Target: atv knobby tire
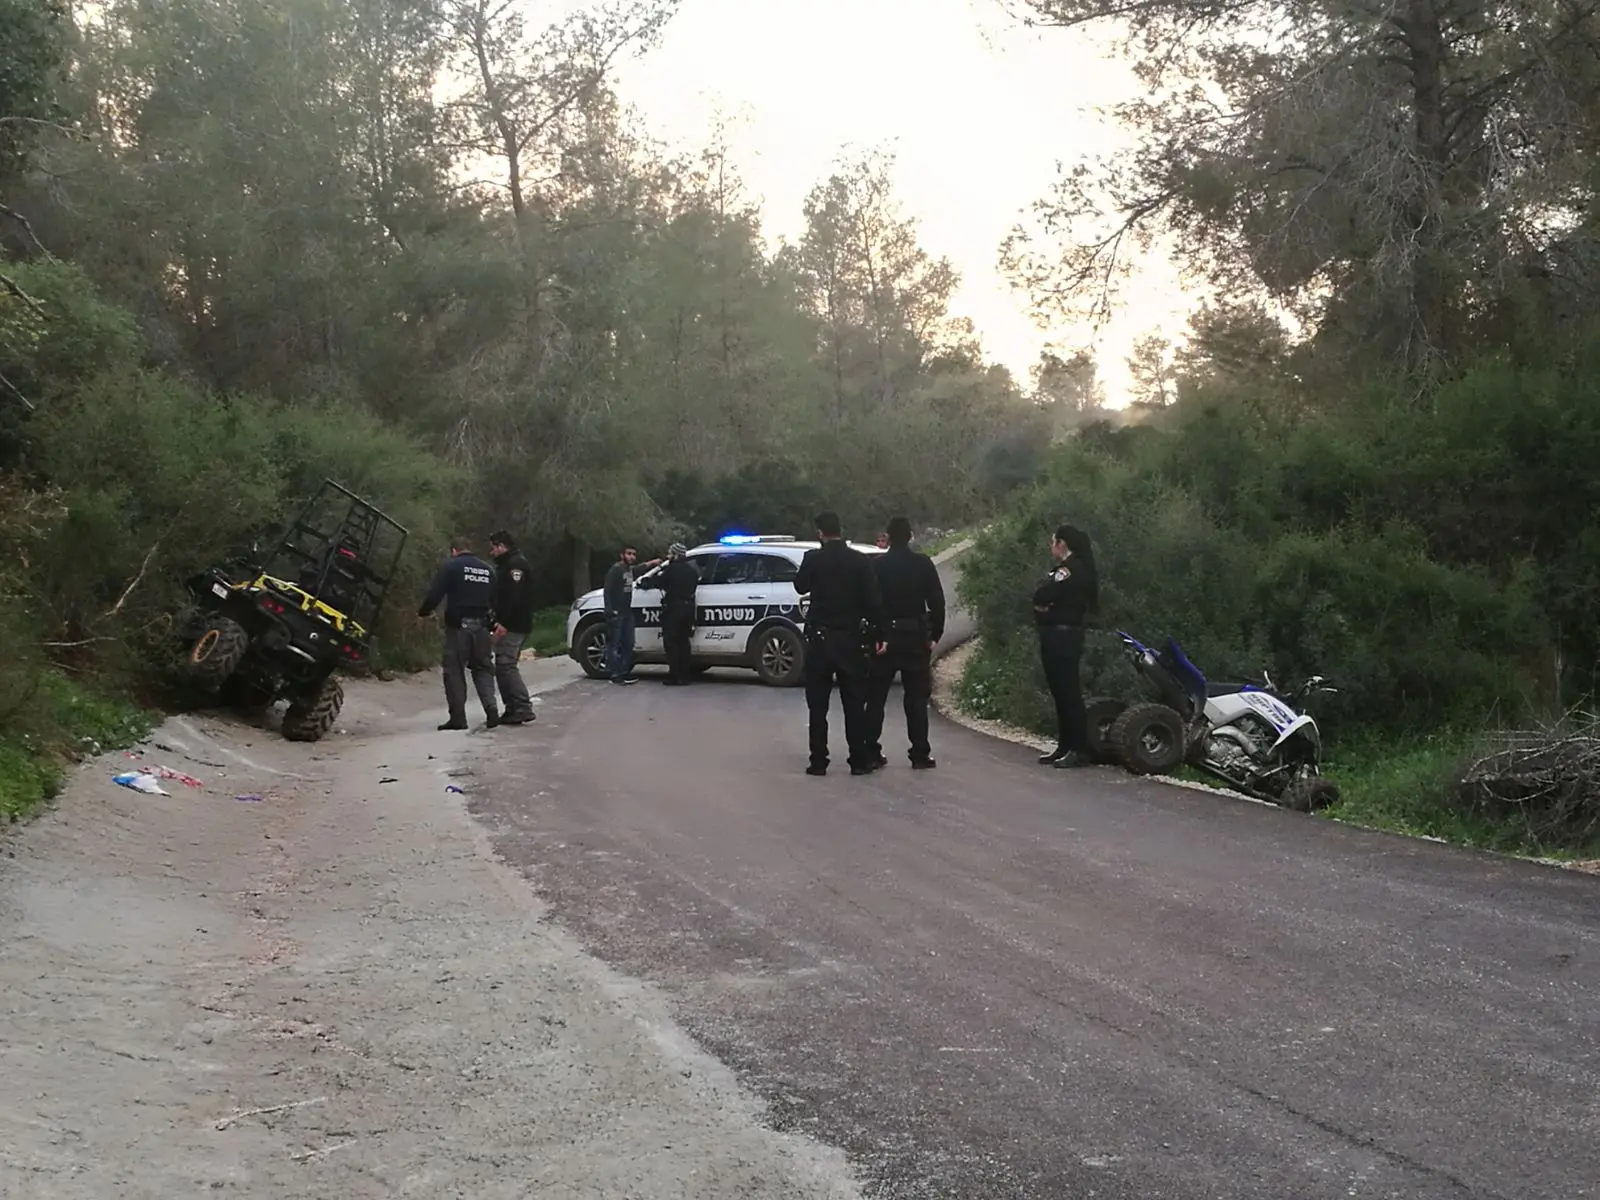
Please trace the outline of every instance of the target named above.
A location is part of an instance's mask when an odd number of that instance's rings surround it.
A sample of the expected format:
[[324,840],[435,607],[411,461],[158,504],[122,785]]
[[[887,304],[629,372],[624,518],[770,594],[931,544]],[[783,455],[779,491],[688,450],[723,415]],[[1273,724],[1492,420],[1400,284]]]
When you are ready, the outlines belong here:
[[1133,774],[1142,775],[1169,774],[1184,762],[1186,747],[1186,733],[1183,720],[1175,710],[1160,704],[1144,704],[1126,710],[1114,721],[1108,738],[1116,748],[1123,766]]
[[1120,762],[1120,748],[1112,739],[1112,728],[1128,706],[1115,698],[1097,697],[1089,700],[1086,705],[1086,722],[1089,757],[1098,764],[1114,765]]
[[223,616],[214,616],[209,618],[183,658],[183,665],[195,680],[213,690],[219,690],[239,665],[248,650],[249,636],[242,626],[230,618]]
[[291,702],[283,718],[282,733],[287,740],[299,742],[316,742],[332,730],[342,708],[344,695],[340,679],[330,675],[312,696]]
[[1340,795],[1337,785],[1328,780],[1320,778],[1298,780],[1286,788],[1279,801],[1281,806],[1296,812],[1312,813],[1337,803]]

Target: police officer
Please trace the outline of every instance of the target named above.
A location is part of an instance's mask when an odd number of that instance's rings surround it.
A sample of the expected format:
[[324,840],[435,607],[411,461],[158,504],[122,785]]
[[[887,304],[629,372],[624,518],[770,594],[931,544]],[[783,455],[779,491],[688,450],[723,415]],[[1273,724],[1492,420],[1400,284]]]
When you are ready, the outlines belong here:
[[1081,662],[1085,645],[1085,626],[1098,601],[1098,574],[1091,542],[1084,531],[1065,523],[1057,528],[1052,543],[1053,568],[1034,591],[1033,600],[1043,670],[1057,713],[1058,736],[1056,749],[1038,759],[1041,763],[1059,768],[1071,768],[1089,764],[1088,727],[1081,681]]
[[794,585],[799,595],[811,597],[805,621],[805,686],[809,717],[809,775],[824,776],[829,762],[828,717],[831,690],[837,679],[852,775],[867,775],[874,769],[875,760],[868,743],[864,708],[871,648],[881,648],[882,606],[877,580],[867,557],[843,542],[841,522],[836,512],[822,512],[814,519],[821,546],[804,554]]
[[887,526],[888,551],[872,561],[882,597],[885,622],[884,649],[872,659],[866,708],[867,739],[872,763],[884,766],[881,739],[888,693],[897,671],[901,676],[911,764],[914,769],[931,769],[936,765],[930,751],[928,707],[932,689],[931,650],[945,632],[945,596],[937,569],[929,557],[911,550],[911,525],[905,517],[894,517]]
[[452,539],[450,557],[436,575],[417,613],[426,619],[441,603],[445,603],[442,666],[449,717],[439,730],[467,730],[465,672],[469,670],[486,718],[486,729],[499,725],[491,642],[492,608],[495,584],[494,569],[471,552],[470,539],[459,537]]
[[496,570],[496,586],[493,604],[494,617],[493,662],[504,713],[500,724],[517,725],[529,723],[536,719],[527,687],[518,666],[523,648],[532,631],[533,617],[533,582],[530,564],[517,548],[512,535],[505,529],[490,535],[490,548]]
[[662,593],[662,627],[664,647],[669,666],[669,674],[664,681],[668,686],[683,686],[692,682],[691,641],[695,625],[697,590],[700,581],[699,570],[686,558],[687,550],[683,544],[675,543],[669,548],[667,564],[660,573],[659,583]]

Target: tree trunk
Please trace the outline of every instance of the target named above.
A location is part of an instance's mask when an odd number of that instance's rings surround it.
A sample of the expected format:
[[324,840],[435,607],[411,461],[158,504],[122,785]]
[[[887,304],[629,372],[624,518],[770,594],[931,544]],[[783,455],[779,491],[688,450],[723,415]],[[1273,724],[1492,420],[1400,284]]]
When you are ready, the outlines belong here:
[[576,535],[569,535],[571,548],[571,580],[574,598],[582,595],[593,588],[590,570],[591,548],[587,541]]
[[1443,75],[1448,51],[1441,22],[1433,0],[1408,0],[1406,15],[1401,23],[1409,50],[1414,117],[1414,134],[1421,192],[1413,215],[1416,232],[1410,271],[1411,327],[1407,350],[1409,365],[1423,372],[1433,366],[1444,351],[1447,297],[1444,248],[1445,182],[1449,151],[1444,109]]

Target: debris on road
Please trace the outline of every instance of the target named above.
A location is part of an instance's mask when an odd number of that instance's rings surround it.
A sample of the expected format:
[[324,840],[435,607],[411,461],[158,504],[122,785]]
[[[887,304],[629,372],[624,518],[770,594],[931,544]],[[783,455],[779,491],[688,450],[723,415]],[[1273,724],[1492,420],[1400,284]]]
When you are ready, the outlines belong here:
[[170,795],[166,790],[162,788],[156,778],[148,774],[137,772],[129,772],[113,776],[113,782],[122,786],[147,794]]

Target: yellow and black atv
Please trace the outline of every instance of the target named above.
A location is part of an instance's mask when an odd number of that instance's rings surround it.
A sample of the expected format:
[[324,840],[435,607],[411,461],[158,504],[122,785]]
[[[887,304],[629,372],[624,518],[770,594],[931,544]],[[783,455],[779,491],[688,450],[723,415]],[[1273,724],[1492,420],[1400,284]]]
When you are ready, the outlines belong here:
[[265,561],[243,560],[196,575],[187,582],[197,606],[180,630],[184,648],[180,664],[187,678],[236,708],[261,711],[282,699],[289,702],[282,723],[283,736],[292,741],[316,742],[333,728],[345,698],[337,669],[364,666],[369,653],[369,639],[407,539],[407,530],[375,507],[331,480],[325,482]]

